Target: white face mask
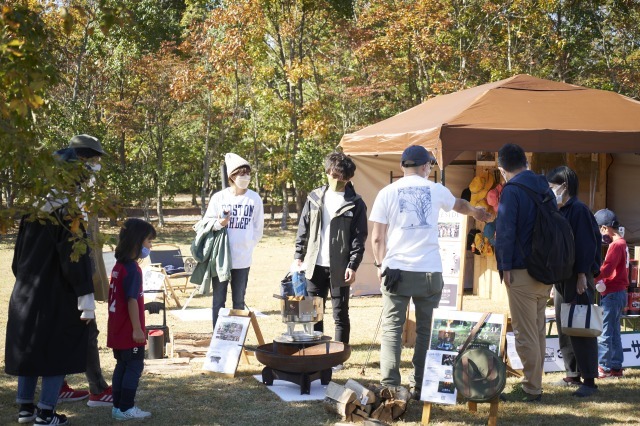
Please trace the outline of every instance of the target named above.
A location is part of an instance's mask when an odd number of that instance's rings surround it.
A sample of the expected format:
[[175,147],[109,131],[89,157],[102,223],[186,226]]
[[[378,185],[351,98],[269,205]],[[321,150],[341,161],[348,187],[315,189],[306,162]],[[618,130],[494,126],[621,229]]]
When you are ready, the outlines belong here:
[[247,175],[243,176],[239,176],[235,177],[235,185],[240,188],[243,189],[247,189],[249,185],[251,177]]
[[563,198],[565,191],[564,184],[552,190],[554,193],[556,197],[556,201],[559,206],[563,204]]
[[95,173],[100,171],[101,169],[101,164],[87,164],[87,167],[92,171]]

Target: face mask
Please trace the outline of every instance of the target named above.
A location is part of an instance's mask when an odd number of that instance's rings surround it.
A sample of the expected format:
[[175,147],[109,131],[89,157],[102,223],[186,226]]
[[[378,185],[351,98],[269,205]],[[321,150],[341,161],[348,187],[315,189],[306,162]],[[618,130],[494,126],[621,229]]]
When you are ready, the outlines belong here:
[[344,192],[347,182],[345,181],[341,181],[332,177],[332,176],[327,175],[328,184],[330,189],[335,192]]
[[141,250],[141,252],[139,256],[140,259],[143,259],[149,256],[150,252],[150,249],[146,247],[143,246]]
[[101,169],[101,164],[87,164],[87,168],[93,172],[96,173],[100,171]]
[[602,234],[602,242],[607,245],[612,243],[612,239],[608,234],[604,234],[603,236]]
[[250,181],[250,176],[237,176],[235,179],[235,185],[242,189],[247,189],[249,185]]
[[560,186],[551,191],[555,192],[554,193],[556,197],[556,201],[559,206],[563,204],[563,198],[565,191],[563,187],[564,186]]

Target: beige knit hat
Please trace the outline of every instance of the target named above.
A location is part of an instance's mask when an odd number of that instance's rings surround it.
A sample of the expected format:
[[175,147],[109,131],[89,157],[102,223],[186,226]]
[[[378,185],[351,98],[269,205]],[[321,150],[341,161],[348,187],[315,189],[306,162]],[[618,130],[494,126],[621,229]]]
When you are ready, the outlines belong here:
[[229,176],[232,175],[235,170],[239,168],[244,166],[251,167],[248,161],[236,154],[232,153],[226,153],[225,156],[225,164],[227,169],[227,173]]

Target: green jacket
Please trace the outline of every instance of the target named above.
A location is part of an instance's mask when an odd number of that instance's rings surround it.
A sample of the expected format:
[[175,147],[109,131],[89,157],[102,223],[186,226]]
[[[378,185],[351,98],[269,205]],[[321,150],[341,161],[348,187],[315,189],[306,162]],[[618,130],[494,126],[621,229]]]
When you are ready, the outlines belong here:
[[[368,233],[367,222],[366,205],[360,196],[355,191],[350,181],[345,188],[345,203],[336,213],[330,224],[330,266],[331,286],[335,288],[349,285],[344,281],[344,275],[347,268],[356,271],[362,260]],[[294,258],[303,260],[307,263],[306,278],[312,279],[320,248],[322,209],[324,196],[329,186],[325,185],[312,191],[307,198],[299,221]]]
[[195,227],[196,235],[191,246],[191,254],[198,263],[190,278],[190,282],[200,286],[199,293],[204,295],[208,294],[211,286],[211,278],[217,276],[220,281],[229,281],[232,267],[227,231],[226,227],[214,232],[211,224],[214,219],[208,219],[198,222]]

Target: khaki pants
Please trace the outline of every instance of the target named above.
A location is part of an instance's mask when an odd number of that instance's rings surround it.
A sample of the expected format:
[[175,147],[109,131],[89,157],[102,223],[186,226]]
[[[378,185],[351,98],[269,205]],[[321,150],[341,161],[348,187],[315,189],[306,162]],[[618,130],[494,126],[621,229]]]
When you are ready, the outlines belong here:
[[530,394],[537,395],[542,393],[542,380],[546,347],[545,310],[552,286],[543,284],[530,276],[525,269],[511,270],[511,286],[507,289],[513,330],[515,337],[516,350],[522,362],[524,377],[522,381],[523,390]]

